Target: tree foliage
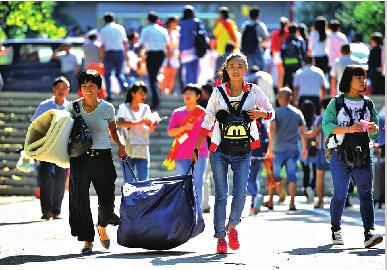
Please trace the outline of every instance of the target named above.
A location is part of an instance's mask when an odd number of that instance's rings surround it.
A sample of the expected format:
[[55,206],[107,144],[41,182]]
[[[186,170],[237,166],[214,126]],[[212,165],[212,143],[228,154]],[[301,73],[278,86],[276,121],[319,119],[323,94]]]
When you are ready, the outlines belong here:
[[295,15],[298,22],[302,22],[310,27],[317,16],[322,16],[326,17],[328,21],[335,18],[339,20],[342,24],[344,31],[348,31],[350,29],[354,29],[355,31],[363,34],[368,41],[373,32],[380,32],[384,34],[385,21],[385,8],[383,2],[375,1],[361,1],[357,2],[337,1],[329,1],[323,2],[317,1],[315,2],[300,2],[299,6],[295,11]]
[[47,1],[36,2],[34,1],[8,1],[0,3],[0,40],[3,40],[13,38],[21,38],[41,36],[46,36],[52,38],[63,38],[66,34],[66,28],[58,26],[52,15],[56,4],[55,2]]

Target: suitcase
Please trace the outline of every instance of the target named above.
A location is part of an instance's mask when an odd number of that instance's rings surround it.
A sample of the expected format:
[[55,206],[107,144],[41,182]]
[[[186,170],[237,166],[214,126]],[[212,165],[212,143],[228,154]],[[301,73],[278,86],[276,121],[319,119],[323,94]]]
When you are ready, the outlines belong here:
[[375,153],[374,174],[374,204],[375,206],[377,202],[379,210],[384,202],[385,204],[385,159],[382,155],[382,151],[378,151],[376,152]]

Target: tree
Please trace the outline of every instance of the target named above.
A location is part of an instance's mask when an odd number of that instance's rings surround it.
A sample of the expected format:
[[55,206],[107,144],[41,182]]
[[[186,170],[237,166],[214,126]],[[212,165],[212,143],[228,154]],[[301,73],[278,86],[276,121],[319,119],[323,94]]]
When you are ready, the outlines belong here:
[[365,40],[369,40],[374,32],[381,32],[384,36],[385,28],[385,8],[383,2],[375,1],[365,1],[363,2],[357,2],[353,3],[345,2],[343,4],[343,8],[340,12],[336,13],[337,20],[340,20],[345,27],[352,27],[358,32],[364,34]]
[[46,36],[52,38],[61,38],[65,36],[67,32],[65,28],[58,26],[52,16],[54,8],[56,4],[55,2],[49,2],[43,1],[39,2],[29,1],[9,1],[7,2],[2,2],[0,6],[0,40],[3,40],[13,38],[22,38],[29,37]]
[[[298,2],[298,5],[295,10],[295,17],[297,22],[303,23],[309,27],[312,26],[314,21],[317,16],[324,16],[328,21],[335,18],[335,13],[340,10],[341,10],[343,6],[342,2],[336,1],[326,1],[322,2],[318,1],[311,1],[309,2]],[[349,2],[352,3],[354,2]]]

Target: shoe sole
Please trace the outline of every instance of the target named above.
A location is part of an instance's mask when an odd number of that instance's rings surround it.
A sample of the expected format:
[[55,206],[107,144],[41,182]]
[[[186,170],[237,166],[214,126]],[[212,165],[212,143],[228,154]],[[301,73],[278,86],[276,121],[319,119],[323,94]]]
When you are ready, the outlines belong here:
[[[370,248],[377,245],[383,241],[383,237],[381,236],[376,236],[376,238],[370,237],[372,238],[368,240],[365,244],[365,248]],[[371,243],[368,243],[369,242]]]

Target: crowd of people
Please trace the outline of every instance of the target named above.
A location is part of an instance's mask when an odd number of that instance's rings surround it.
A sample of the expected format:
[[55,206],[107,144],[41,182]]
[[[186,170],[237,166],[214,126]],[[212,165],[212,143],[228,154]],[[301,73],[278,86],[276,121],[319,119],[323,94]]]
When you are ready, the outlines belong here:
[[[330,206],[333,244],[343,244],[340,223],[344,206],[350,206],[348,191],[351,182],[357,186],[364,229],[365,247],[370,247],[382,242],[383,236],[374,233],[374,215],[372,193],[372,158],[369,152],[370,139],[377,139],[379,132],[378,115],[372,102],[364,93],[384,94],[383,36],[376,32],[371,39],[371,49],[364,45],[359,34],[350,42],[340,30],[340,21],[332,20],[328,23],[324,17],[317,17],[310,33],[305,25],[292,22],[282,16],[278,29],[270,34],[265,24],[260,19],[260,11],[257,7],[250,10],[250,19],[243,24],[240,33],[227,7],[221,7],[211,34],[196,15],[193,6],[185,6],[181,20],[172,16],[164,24],[155,11],[148,14],[148,24],[139,32],[127,34],[122,26],[114,22],[114,13],[106,13],[104,17],[105,24],[97,35],[94,31],[85,45],[85,64],[103,63],[106,89],[106,102],[98,98],[102,85],[102,75],[90,69],[79,73],[77,81],[66,67],[71,64],[77,71],[80,65],[71,58],[68,46],[63,47],[66,53],[60,57],[64,76],[57,79],[53,84],[54,98],[41,104],[34,117],[53,107],[72,111],[65,98],[73,84],[82,91],[81,112],[93,136],[93,146],[84,156],[71,160],[70,187],[70,223],[73,235],[86,242],[82,253],[91,253],[94,234],[88,201],[88,189],[92,178],[99,198],[99,218],[97,227],[102,245],[107,249],[110,244],[105,228],[109,224],[117,224],[117,217],[113,212],[115,170],[112,166],[109,135],[118,146],[118,157],[128,156],[130,164],[135,168],[140,181],[148,179],[151,159],[149,152],[150,133],[158,128],[159,120],[153,118],[151,111],[160,107],[160,93],[182,95],[184,106],[173,110],[166,133],[175,139],[163,165],[178,174],[185,174],[195,161],[194,179],[197,198],[206,213],[211,212],[208,197],[209,182],[213,181],[215,189],[214,227],[218,253],[227,253],[227,246],[234,250],[240,247],[236,227],[240,221],[247,194],[252,195],[250,215],[258,214],[262,205],[273,211],[275,191],[280,195],[280,203],[286,199],[286,182],[290,196],[289,211],[297,211],[296,202],[298,163],[304,172],[303,189],[308,201],[313,203],[316,192],[318,197],[315,208],[324,208],[324,174],[330,168],[334,187]],[[110,80],[113,71],[126,95],[126,101],[119,106],[117,114],[109,102],[113,98]],[[227,174],[229,165],[233,173],[233,183],[231,211],[226,225],[228,189]],[[267,179],[268,200],[264,202],[260,190],[259,177],[264,166]],[[61,206],[42,206],[43,219],[59,216]],[[38,178],[47,181],[44,176],[51,168],[42,162]],[[105,175],[111,180],[107,186],[99,180]],[[152,98],[150,106],[145,103],[149,90]],[[363,156],[361,161],[355,158],[359,155],[358,146]],[[131,176],[125,176],[126,181],[132,182]],[[175,81],[181,82],[180,92]],[[58,198],[63,197],[62,191],[58,191]],[[41,192],[52,192],[43,187]],[[117,127],[122,131],[120,140]],[[58,178],[64,178],[59,170]],[[78,194],[71,193],[76,188]]]

